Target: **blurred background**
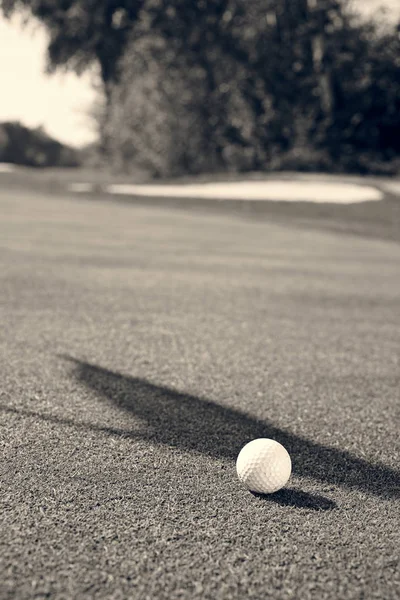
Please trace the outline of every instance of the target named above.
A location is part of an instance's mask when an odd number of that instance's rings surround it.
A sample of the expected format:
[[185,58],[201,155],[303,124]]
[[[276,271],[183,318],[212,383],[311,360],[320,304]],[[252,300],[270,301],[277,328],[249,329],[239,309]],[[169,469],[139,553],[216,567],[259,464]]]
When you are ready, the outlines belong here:
[[0,71],[3,82],[0,97],[0,162],[36,167],[56,167],[106,169],[112,173],[134,176],[140,173],[149,178],[165,178],[206,173],[297,171],[400,175],[400,6],[396,0],[119,0],[2,0],[0,11]]

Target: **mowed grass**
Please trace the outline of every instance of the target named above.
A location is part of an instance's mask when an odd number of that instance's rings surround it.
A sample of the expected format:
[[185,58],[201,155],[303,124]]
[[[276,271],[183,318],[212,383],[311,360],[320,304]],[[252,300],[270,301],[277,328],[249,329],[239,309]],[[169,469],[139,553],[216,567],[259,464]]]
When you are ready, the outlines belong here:
[[12,173],[0,173],[0,188],[12,190],[19,192],[23,190],[66,196],[70,184],[90,184],[94,191],[82,194],[76,193],[74,197],[109,201],[111,197],[117,202],[139,205],[175,208],[179,208],[188,212],[205,210],[224,215],[235,215],[246,219],[288,224],[301,229],[313,228],[348,235],[356,235],[400,242],[400,193],[395,193],[394,189],[400,189],[399,178],[368,176],[291,173],[285,172],[278,173],[218,174],[184,177],[163,182],[176,184],[245,181],[260,181],[277,180],[306,182],[346,183],[376,187],[384,193],[384,200],[343,205],[333,203],[295,202],[266,202],[254,201],[183,198],[124,196],[111,196],[106,191],[109,184],[151,183],[148,174],[142,171],[129,175],[115,175],[105,169],[93,169],[83,168],[61,169],[57,168],[37,169],[19,167]]
[[[198,207],[196,211],[65,197],[3,189],[0,193],[0,340],[2,372],[0,423],[2,450],[0,513],[0,598],[258,599],[393,599],[398,598],[399,498],[398,454],[400,245],[377,237],[329,232],[314,219],[310,227],[239,216]],[[293,475],[286,490],[271,496],[255,496],[242,488],[235,475],[235,458],[241,447],[254,437],[273,437],[286,446],[293,460]]]

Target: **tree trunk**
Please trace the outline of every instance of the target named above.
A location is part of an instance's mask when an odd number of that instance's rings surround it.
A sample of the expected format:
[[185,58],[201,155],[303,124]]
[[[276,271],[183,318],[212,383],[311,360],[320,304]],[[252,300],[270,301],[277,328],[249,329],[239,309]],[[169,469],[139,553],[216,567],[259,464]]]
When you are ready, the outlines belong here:
[[324,9],[321,5],[321,0],[307,0],[307,6],[310,20],[316,23],[315,31],[312,35],[311,43],[312,53],[313,67],[316,78],[317,78],[321,110],[324,116],[325,128],[332,122],[333,104],[333,89],[331,75],[325,63],[325,29],[323,17],[324,15]]

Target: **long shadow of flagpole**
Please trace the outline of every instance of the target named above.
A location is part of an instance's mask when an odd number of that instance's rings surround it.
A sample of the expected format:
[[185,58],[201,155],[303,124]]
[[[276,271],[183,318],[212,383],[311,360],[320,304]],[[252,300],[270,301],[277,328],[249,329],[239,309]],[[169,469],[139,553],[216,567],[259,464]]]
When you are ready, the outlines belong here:
[[[150,440],[155,443],[199,452],[213,457],[235,459],[242,446],[252,439],[259,437],[269,437],[277,440],[287,448],[293,459],[293,473],[325,482],[360,490],[388,498],[398,497],[400,489],[400,473],[382,464],[372,464],[346,451],[325,446],[276,427],[272,424],[258,420],[240,411],[219,405],[209,400],[177,392],[168,388],[154,385],[144,380],[123,375],[67,356],[62,356],[74,364],[74,375],[83,384],[96,392],[99,397],[138,417],[147,423],[148,431],[132,433],[132,437]],[[118,432],[130,436],[130,431]]]

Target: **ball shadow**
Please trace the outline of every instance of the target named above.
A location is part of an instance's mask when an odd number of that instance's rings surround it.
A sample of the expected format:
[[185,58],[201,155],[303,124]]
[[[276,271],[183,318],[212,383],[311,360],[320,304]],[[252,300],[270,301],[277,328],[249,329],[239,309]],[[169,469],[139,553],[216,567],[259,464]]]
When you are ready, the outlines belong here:
[[278,504],[282,506],[286,506],[317,511],[329,511],[337,508],[337,504],[332,500],[320,495],[312,494],[293,488],[285,488],[272,494],[263,494],[251,492],[253,496],[266,501]]

